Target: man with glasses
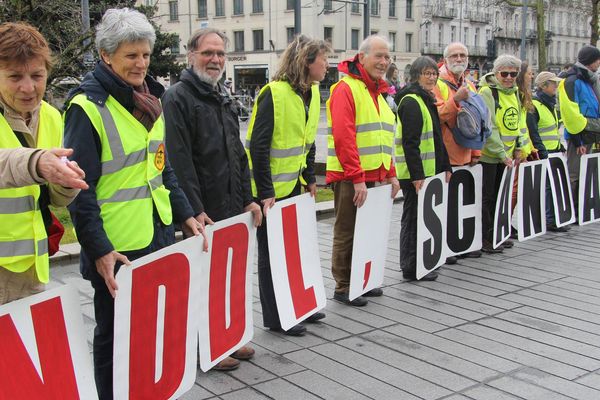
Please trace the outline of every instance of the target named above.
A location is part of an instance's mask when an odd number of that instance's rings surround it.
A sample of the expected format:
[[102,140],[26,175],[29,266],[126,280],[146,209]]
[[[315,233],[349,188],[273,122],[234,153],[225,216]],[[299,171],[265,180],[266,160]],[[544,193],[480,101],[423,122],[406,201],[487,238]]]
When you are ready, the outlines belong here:
[[356,56],[339,64],[337,69],[347,75],[331,88],[331,96],[327,103],[327,114],[329,131],[326,182],[333,184],[335,217],[332,256],[332,273],[336,283],[334,299],[352,306],[365,306],[368,301],[362,296],[381,296],[383,292],[379,287],[353,300],[349,301],[349,290],[354,228],[357,208],[363,205],[367,196],[367,188],[372,186],[377,182],[386,182],[392,184],[392,198],[399,191],[399,185],[395,172],[392,150],[394,142],[394,127],[395,117],[382,95],[387,91],[388,86],[384,78],[390,64],[389,43],[381,36],[371,35],[363,41]]
[[[162,99],[166,128],[166,142],[169,159],[178,179],[179,184],[188,198],[196,219],[203,225],[229,218],[247,211],[253,211],[255,225],[259,225],[262,219],[260,207],[253,202],[247,156],[240,140],[238,117],[232,98],[225,93],[220,81],[224,72],[227,37],[217,29],[207,28],[196,31],[188,42],[188,62],[191,67],[183,71],[180,80],[165,93]],[[252,357],[254,350],[246,345],[215,366],[215,370],[232,370],[239,366],[239,359],[246,360]]]
[[[460,110],[460,102],[468,98],[470,92],[476,92],[475,86],[464,77],[468,64],[468,50],[462,43],[456,42],[448,45],[444,50],[444,62],[439,71],[439,78],[433,91],[436,97],[438,113],[441,124],[442,136],[452,167],[478,164],[481,151],[463,146],[457,143],[451,130],[456,127],[458,111]],[[479,250],[462,255],[466,257],[477,258],[483,254]],[[457,257],[448,257],[445,264],[456,264]]]

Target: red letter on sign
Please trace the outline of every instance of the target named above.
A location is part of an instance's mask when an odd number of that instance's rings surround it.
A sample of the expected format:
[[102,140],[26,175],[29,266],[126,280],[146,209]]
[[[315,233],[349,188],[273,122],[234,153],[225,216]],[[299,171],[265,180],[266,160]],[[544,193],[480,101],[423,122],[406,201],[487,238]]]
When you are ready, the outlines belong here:
[[31,306],[31,313],[41,369],[40,377],[18,333],[10,315],[0,316],[0,399],[78,399],[79,395],[75,376],[61,302],[60,298],[56,297]]
[[[151,262],[142,268],[135,268],[132,273],[129,386],[130,399],[168,398],[175,392],[181,383],[185,370],[187,319],[189,296],[190,274],[188,259],[182,254],[176,253]],[[157,347],[162,342],[162,373],[159,379],[155,380]],[[158,321],[159,308],[159,297],[164,299],[164,321]],[[162,324],[163,337],[157,337],[158,323]],[[164,296],[160,297],[158,292],[162,292]]]
[[302,270],[299,243],[297,220],[296,205],[294,204],[282,208],[282,221],[288,280],[296,317],[299,318],[317,307],[316,299],[313,287],[305,288]]
[[[246,225],[239,223],[215,231],[213,237],[212,254],[210,268],[209,295],[209,318],[210,354],[213,361],[233,348],[241,339],[245,331],[246,321],[245,305],[246,299],[246,275],[249,233]],[[231,262],[231,268],[228,272],[228,262]]]

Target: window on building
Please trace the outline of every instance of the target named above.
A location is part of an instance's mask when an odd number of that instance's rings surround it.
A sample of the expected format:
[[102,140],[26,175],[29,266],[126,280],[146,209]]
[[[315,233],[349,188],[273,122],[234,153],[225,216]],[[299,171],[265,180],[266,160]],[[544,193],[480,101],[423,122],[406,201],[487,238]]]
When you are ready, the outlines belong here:
[[215,15],[216,17],[220,17],[225,16],[225,13],[224,0],[215,0]]
[[259,51],[264,50],[264,37],[263,30],[253,30],[253,47],[255,51]]
[[406,19],[413,19],[413,0],[406,0]]
[[325,0],[324,3],[324,11],[329,12],[331,12],[333,9],[333,4],[332,0]]
[[293,10],[295,7],[295,0],[286,0],[286,9],[289,10]]
[[294,39],[295,35],[295,31],[293,27],[288,27],[287,29],[286,27],[287,38],[287,42],[288,44],[292,42]]
[[486,40],[491,40],[492,38],[491,33],[491,29],[486,29]]
[[169,21],[177,21],[178,19],[178,1],[169,1]]
[[253,0],[252,3],[252,12],[255,13],[263,13],[263,0]]
[[570,42],[566,42],[565,45],[565,54],[566,58],[570,58],[571,53],[571,49],[570,47],[571,43]]
[[324,40],[330,43],[330,45],[333,41],[333,27],[324,27]]
[[379,0],[371,0],[371,7],[370,14],[373,16],[378,16],[379,14]]
[[425,45],[429,44],[430,43],[430,39],[429,41],[430,36],[429,25],[426,25],[424,28],[424,41]]
[[236,15],[241,15],[244,13],[243,8],[243,0],[233,0],[233,14]]
[[391,47],[390,50],[393,52],[397,51],[396,50],[396,32],[389,32],[389,39]]
[[174,35],[174,39],[173,46],[170,48],[171,54],[175,54],[176,55],[180,54],[180,40],[179,35]]
[[359,39],[360,33],[359,29],[352,29],[351,32],[351,49],[354,50],[358,50],[359,46]]
[[468,45],[469,41],[469,29],[468,27],[464,27],[464,32],[463,37],[461,41],[463,43],[466,45]]
[[480,34],[480,29],[478,26],[474,31],[474,43],[473,41],[474,46],[479,46],[480,44],[480,38],[479,40]]
[[437,43],[439,44],[443,44],[444,42],[443,40],[444,26],[443,24],[439,24],[438,27],[438,39]]
[[396,17],[396,0],[389,0],[389,17]]
[[358,0],[352,0],[351,11],[353,13],[360,14],[360,5],[358,4]]
[[244,31],[234,31],[234,51],[237,52],[243,52],[244,50]]
[[412,44],[413,34],[411,33],[405,33],[405,51],[408,52],[412,52]]
[[456,33],[457,29],[456,26],[451,26],[451,42],[455,42],[457,41],[456,37]]
[[207,0],[198,0],[198,18],[207,18]]

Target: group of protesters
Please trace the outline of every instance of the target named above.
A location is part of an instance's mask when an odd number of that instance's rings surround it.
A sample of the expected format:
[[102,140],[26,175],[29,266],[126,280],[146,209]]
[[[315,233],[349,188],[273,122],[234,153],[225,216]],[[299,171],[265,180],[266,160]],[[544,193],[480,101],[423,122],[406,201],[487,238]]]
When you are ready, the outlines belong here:
[[[58,224],[48,206],[68,206],[80,245],[80,272],[94,287],[95,328],[93,346],[95,378],[100,399],[112,399],[114,300],[118,287],[115,276],[122,265],[172,244],[178,227],[185,237],[204,235],[206,225],[249,211],[257,228],[259,289],[264,327],[281,334],[300,336],[307,331],[304,323],[282,330],[273,290],[266,225],[268,212],[275,202],[307,192],[315,196],[315,141],[321,110],[319,84],[328,72],[329,43],[299,34],[280,57],[280,66],[272,81],[261,89],[256,98],[245,142],[241,142],[236,104],[222,83],[228,38],[218,29],[206,28],[194,32],[187,45],[188,66],[178,82],[167,90],[147,74],[156,37],[154,29],[142,13],[127,9],[108,9],[96,29],[95,42],[99,57],[97,65],[67,97],[63,115],[42,100],[52,63],[49,45],[35,28],[23,23],[0,24],[0,270],[0,304],[38,293],[49,279],[49,257]],[[404,196],[400,243],[400,264],[405,280],[416,280],[417,197],[426,178],[444,172],[449,180],[454,166],[483,165],[483,252],[500,252],[513,245],[509,240],[497,249],[491,244],[491,219],[503,169],[525,161],[547,157],[548,153],[565,151],[558,130],[561,119],[556,100],[557,89],[569,144],[566,149],[572,181],[578,180],[578,158],[590,151],[600,129],[597,70],[600,63],[600,50],[587,45],[580,51],[578,61],[567,73],[564,84],[551,72],[541,71],[535,79],[536,93],[531,95],[532,71],[516,58],[505,54],[495,59],[493,71],[481,78],[479,92],[487,108],[491,135],[485,140],[464,138],[456,128],[460,106],[478,91],[464,76],[468,63],[468,48],[457,42],[446,47],[442,64],[421,56],[411,65],[409,83],[394,94],[393,103],[383,99],[388,87],[385,79],[390,63],[390,45],[385,38],[374,34],[363,41],[356,56],[337,65],[343,76],[332,88],[327,104],[328,142],[326,181],[333,186],[335,217],[331,271],[336,282],[333,298],[351,306],[365,306],[369,296],[381,296],[384,290],[376,288],[353,300],[348,297],[356,211],[366,202],[369,187],[390,183],[393,198],[401,188]],[[254,355],[252,347],[244,346],[214,368],[229,371]],[[313,323],[326,317],[318,311],[303,322]],[[548,219],[552,230],[565,230],[556,226],[549,210]],[[438,272],[432,271],[421,280],[435,280]],[[459,257],[481,257],[480,250]]]

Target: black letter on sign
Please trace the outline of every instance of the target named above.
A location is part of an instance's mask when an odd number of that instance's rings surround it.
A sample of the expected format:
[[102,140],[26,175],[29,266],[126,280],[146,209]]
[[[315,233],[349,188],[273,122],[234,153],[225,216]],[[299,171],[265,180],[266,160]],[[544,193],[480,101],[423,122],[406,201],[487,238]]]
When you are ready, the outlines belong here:
[[443,185],[441,179],[435,179],[430,182],[427,187],[424,196],[424,208],[423,212],[424,220],[424,225],[431,234],[433,238],[426,240],[423,244],[423,264],[426,269],[429,270],[435,267],[440,259],[443,247],[443,242],[442,237],[443,233],[442,222],[434,210],[434,206],[439,206],[443,200]]
[[503,240],[501,239],[510,235],[511,225],[510,216],[511,212],[512,192],[512,186],[510,178],[511,171],[509,168],[505,168],[504,175],[505,173],[505,179],[497,197],[497,210],[496,219],[494,222],[494,228],[496,233],[495,237],[498,242],[493,244],[496,246]]
[[541,192],[542,179],[546,178],[542,174],[544,165],[540,164],[529,165],[531,164],[523,164],[522,175],[519,177],[520,183],[523,187],[523,203],[519,211],[523,213],[523,234],[524,238],[528,238],[542,232],[542,221],[545,217],[545,209],[541,209],[542,197],[546,194]]
[[[598,157],[591,157],[587,158],[586,175],[584,184],[583,199],[580,199],[580,204],[583,204],[583,217],[580,223],[591,222],[600,218],[600,200],[599,177],[599,172]],[[592,216],[592,211],[594,215]]]
[[[448,190],[447,229],[447,236],[446,238],[447,244],[451,251],[457,254],[467,251],[473,242],[475,235],[475,217],[469,217],[459,221],[459,210],[461,207],[475,204],[475,181],[472,174],[467,170],[457,170],[453,173],[449,183]],[[462,188],[462,204],[459,204],[459,196]],[[462,221],[462,237],[461,239],[459,227]]]
[[549,157],[549,167],[552,172],[548,175],[550,179],[552,179],[555,190],[553,194],[553,199],[556,199],[557,208],[555,206],[555,212],[556,224],[560,226],[573,218],[574,211],[572,208],[571,195],[569,189],[569,178],[563,160],[558,157]]

